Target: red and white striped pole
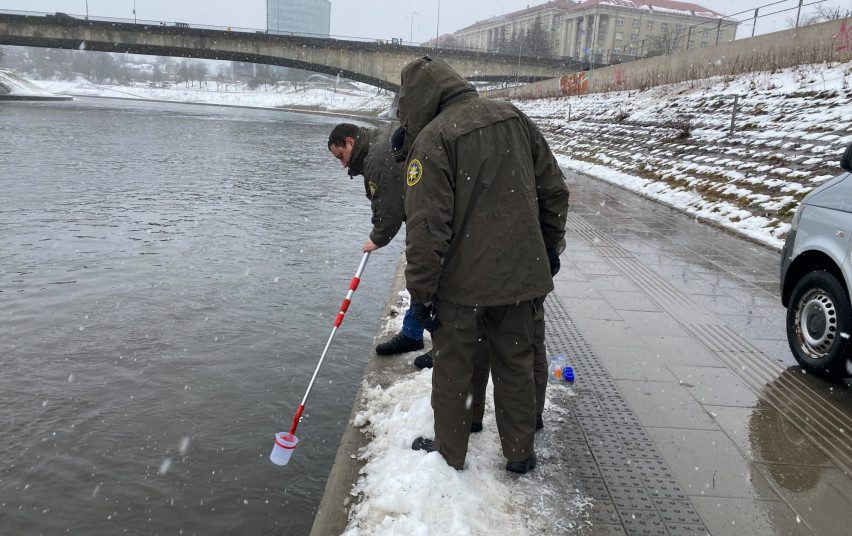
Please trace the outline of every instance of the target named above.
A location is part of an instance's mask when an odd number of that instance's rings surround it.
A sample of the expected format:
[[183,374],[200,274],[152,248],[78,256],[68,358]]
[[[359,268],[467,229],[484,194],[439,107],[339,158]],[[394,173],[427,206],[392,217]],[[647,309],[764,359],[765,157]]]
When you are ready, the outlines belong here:
[[341,325],[344,319],[351,302],[354,293],[358,288],[362,274],[364,270],[370,254],[370,252],[365,252],[357,271],[350,283],[349,289],[347,294],[341,305],[340,310],[334,322],[333,328],[306,392],[297,410],[289,433],[294,436],[305,406],[306,402],[313,387],[319,371],[323,363],[333,339],[338,329]]

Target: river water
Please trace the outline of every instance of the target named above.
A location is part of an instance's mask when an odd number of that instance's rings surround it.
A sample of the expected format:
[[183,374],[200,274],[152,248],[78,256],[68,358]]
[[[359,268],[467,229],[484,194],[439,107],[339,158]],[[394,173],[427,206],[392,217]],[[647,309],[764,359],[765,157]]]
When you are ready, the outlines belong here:
[[65,103],[0,103],[0,510],[0,534],[252,534],[306,534],[310,528],[363,369],[401,246],[401,238],[372,256],[362,284],[320,376],[298,433],[301,441],[289,466],[277,468],[268,459],[275,432],[288,429],[361,255],[360,246],[369,232],[369,207],[358,179],[350,181],[325,146],[334,118],[258,110],[86,99]]

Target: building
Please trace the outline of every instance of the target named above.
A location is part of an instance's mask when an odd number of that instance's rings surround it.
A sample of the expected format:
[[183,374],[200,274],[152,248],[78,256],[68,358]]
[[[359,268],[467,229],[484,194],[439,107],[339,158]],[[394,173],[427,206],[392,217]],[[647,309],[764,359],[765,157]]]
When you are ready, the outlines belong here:
[[512,46],[521,34],[525,35],[534,29],[537,20],[549,40],[550,53],[557,54],[563,47],[561,42],[563,19],[569,9],[574,7],[578,4],[570,0],[554,0],[543,4],[481,21],[454,33],[455,43],[463,48],[512,53],[518,53],[517,47]]
[[267,32],[271,34],[295,34],[307,36],[328,37],[330,33],[330,22],[331,4],[329,0],[267,0]]
[[[310,37],[328,37],[330,33],[330,23],[331,3],[327,0],[267,0],[267,33],[271,34],[292,35],[298,35]],[[268,72],[275,78],[281,80],[285,79],[296,80],[304,79],[312,73],[296,69],[280,67],[271,67],[258,69],[258,65],[244,62],[232,62],[233,75],[237,80],[246,81],[257,78],[261,72]]]
[[[588,0],[577,4],[569,0],[555,0],[547,3],[476,23],[455,33],[456,42],[463,47],[511,53],[523,53],[523,47],[538,29],[544,30],[547,54],[605,63],[610,63],[682,50],[705,47],[735,39],[737,23],[721,14],[696,4],[669,0]],[[517,36],[529,36],[519,40]]]
[[737,22],[700,5],[672,0],[588,0],[568,10],[564,17],[559,55],[605,63],[609,63],[710,46],[735,39]]

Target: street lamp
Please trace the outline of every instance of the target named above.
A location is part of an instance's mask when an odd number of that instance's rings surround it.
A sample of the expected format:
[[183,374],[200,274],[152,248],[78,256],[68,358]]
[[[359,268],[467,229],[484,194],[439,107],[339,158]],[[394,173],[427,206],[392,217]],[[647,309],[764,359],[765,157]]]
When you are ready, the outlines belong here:
[[440,11],[440,7],[441,3],[440,0],[438,0],[437,13],[436,34],[435,47],[437,50],[439,43],[439,39]]
[[137,22],[136,5],[136,0],[133,0],[133,6],[134,24],[138,23]]
[[90,19],[89,18],[88,0],[85,1],[86,16],[86,20]]
[[409,41],[412,45],[413,43],[413,20],[415,15],[420,14],[416,11],[411,14],[410,31],[410,37]]

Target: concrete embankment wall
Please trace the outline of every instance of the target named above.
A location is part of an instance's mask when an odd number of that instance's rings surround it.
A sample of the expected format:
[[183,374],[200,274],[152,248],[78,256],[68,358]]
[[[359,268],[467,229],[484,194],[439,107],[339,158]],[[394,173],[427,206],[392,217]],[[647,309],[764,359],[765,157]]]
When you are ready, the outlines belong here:
[[[363,381],[356,395],[350,417],[345,429],[312,527],[311,536],[322,536],[339,535],[347,528],[349,509],[360,499],[352,496],[351,492],[359,477],[359,472],[366,463],[354,456],[369,443],[369,438],[353,424],[355,417],[364,409],[365,391],[378,385],[386,387],[398,381],[401,377],[414,371],[409,360],[396,357],[380,357],[372,353],[367,363]],[[382,336],[385,325],[385,313],[397,303],[399,291],[404,290],[404,262],[400,261],[382,312],[382,318],[377,331],[377,338]]]
[[566,73],[561,77],[513,88],[488,92],[489,97],[525,99],[570,96],[611,91],[644,89],[661,85],[725,75],[734,75],[757,71],[773,70],[800,65],[827,62],[843,62],[852,60],[852,17],[844,19],[752,37],[701,49],[694,49],[581,72]]

